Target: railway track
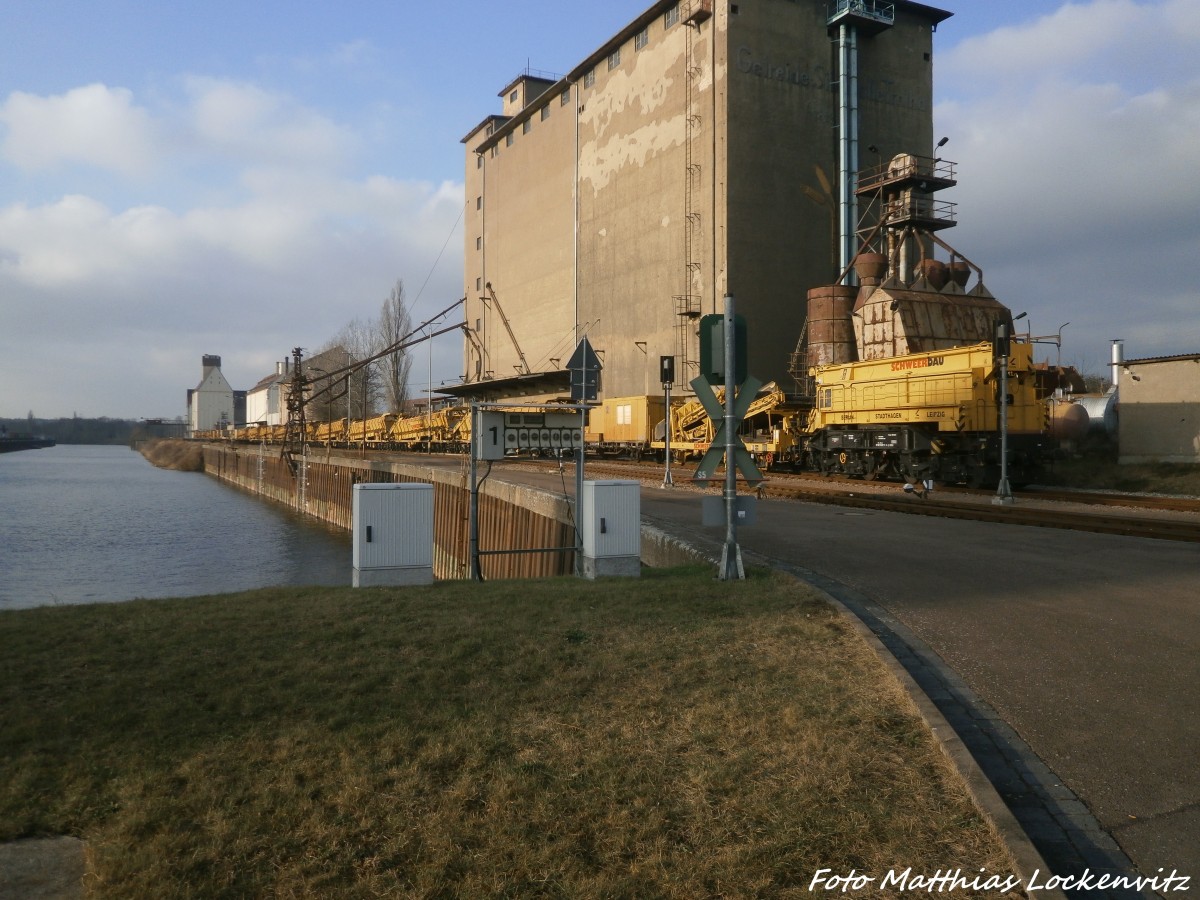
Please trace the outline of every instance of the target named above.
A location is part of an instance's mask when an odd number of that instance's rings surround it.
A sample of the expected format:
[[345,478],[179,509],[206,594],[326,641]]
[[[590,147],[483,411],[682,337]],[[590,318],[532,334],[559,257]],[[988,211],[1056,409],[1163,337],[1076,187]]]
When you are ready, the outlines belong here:
[[[788,473],[771,473],[758,491],[760,497],[968,520],[1055,528],[1200,543],[1200,499],[1102,492],[1035,489],[1018,492],[1014,505],[992,505],[993,492],[951,487],[941,488],[925,499],[900,492],[897,484]],[[591,474],[661,483],[663,464],[604,460],[588,461],[585,471]],[[720,489],[724,480],[710,482],[708,486],[693,483],[688,468],[675,468],[675,484],[698,490]],[[547,464],[531,461],[525,465],[544,469]]]

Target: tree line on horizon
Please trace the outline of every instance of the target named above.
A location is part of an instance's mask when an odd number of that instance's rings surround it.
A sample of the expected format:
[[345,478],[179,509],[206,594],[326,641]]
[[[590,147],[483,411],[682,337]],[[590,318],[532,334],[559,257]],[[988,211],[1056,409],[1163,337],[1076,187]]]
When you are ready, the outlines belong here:
[[141,421],[105,417],[89,418],[76,416],[51,419],[38,418],[31,410],[25,418],[0,418],[0,435],[14,437],[49,438],[61,444],[128,444],[136,434],[145,430],[145,423]]

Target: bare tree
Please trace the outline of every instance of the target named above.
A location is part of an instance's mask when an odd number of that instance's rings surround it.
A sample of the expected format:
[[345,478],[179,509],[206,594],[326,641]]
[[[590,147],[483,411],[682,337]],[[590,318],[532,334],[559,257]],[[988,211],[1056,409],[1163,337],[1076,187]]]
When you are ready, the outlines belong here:
[[[362,366],[352,373],[349,384],[353,418],[369,419],[379,409],[380,389],[378,364],[374,362]],[[373,357],[377,351],[376,340],[373,323],[356,318],[344,327],[335,340],[348,351],[349,357],[356,363]]]
[[[407,348],[383,356],[379,361],[381,379],[381,402],[388,412],[398,413],[402,412],[408,400],[408,381],[412,360]],[[413,331],[410,313],[406,307],[403,280],[397,279],[389,295],[382,305],[377,331],[378,351],[393,345]]]
[[[371,418],[378,405],[379,386],[375,363],[364,365],[338,377],[316,404],[315,411],[324,421],[348,416],[353,419]],[[356,318],[346,325],[308,361],[313,365],[319,364],[325,372],[343,371],[372,356],[376,352],[374,331],[371,324]],[[320,373],[313,369],[313,378],[320,378]]]

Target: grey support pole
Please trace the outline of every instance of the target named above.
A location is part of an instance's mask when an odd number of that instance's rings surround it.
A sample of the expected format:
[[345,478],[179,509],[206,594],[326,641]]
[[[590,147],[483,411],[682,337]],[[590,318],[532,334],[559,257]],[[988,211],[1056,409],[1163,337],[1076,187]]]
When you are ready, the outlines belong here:
[[998,411],[1000,438],[1000,477],[996,494],[992,499],[992,505],[1011,505],[1015,502],[1008,479],[1008,430],[1007,426],[1008,412],[1007,396],[1009,340],[1006,324],[998,324],[997,329],[997,338],[999,374],[999,396]]
[[744,579],[745,575],[739,546],[737,542],[736,509],[736,488],[734,395],[736,375],[734,297],[728,293],[725,297],[724,320],[724,355],[725,377],[724,416],[726,478],[724,491],[726,526],[726,537],[722,552],[719,578],[723,581]]
[[477,470],[482,417],[478,405],[471,403],[471,439],[469,469],[469,579],[477,581],[482,581],[479,552],[478,495]]
[[674,485],[671,469],[671,383],[664,383],[665,401],[664,439],[665,453],[665,472],[662,486],[666,487]]
[[[582,441],[577,449],[575,487],[574,513],[575,529],[575,563],[574,568],[575,576],[583,577],[583,551],[581,511],[581,502],[584,485],[584,442]],[[588,412],[586,408],[581,402],[580,411],[580,430],[581,434],[585,433]]]

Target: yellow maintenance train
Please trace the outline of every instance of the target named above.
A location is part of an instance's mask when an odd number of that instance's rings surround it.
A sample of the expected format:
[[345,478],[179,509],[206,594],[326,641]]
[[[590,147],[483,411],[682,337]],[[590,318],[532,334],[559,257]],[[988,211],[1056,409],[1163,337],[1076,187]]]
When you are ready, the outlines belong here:
[[[744,444],[764,468],[783,467],[869,478],[890,477],[995,486],[1000,476],[1002,407],[1005,412],[1008,475],[1013,485],[1032,481],[1054,453],[1061,409],[1054,396],[1079,380],[1073,371],[1035,364],[1031,339],[1013,339],[1013,314],[985,288],[981,271],[936,234],[950,225],[929,195],[954,183],[952,163],[904,154],[858,176],[859,203],[873,212],[875,224],[860,233],[860,250],[835,284],[810,289],[805,325],[789,367],[798,389],[788,394],[773,383],[764,387],[751,405],[740,431]],[[668,447],[677,458],[702,455],[714,438],[714,428],[698,399],[684,397],[667,406],[662,395],[607,398],[591,411],[583,440],[588,453],[663,456]],[[460,405],[406,417],[380,416],[364,421],[338,421],[307,425],[304,440],[309,444],[464,453],[470,444],[470,408]],[[252,426],[195,437],[270,444],[296,439],[282,426]]]

